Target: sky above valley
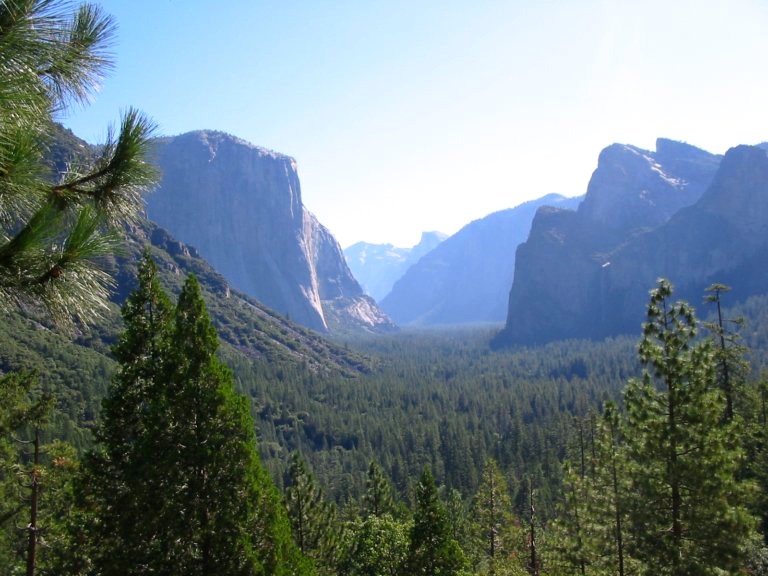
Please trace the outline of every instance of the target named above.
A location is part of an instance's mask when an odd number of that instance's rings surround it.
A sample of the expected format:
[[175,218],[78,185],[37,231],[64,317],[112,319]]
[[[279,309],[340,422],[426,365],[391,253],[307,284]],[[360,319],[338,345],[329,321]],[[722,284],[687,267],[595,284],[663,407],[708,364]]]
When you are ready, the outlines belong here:
[[617,141],[653,150],[657,136],[683,141],[719,154],[732,146],[768,141],[768,77],[764,64],[768,51],[768,3],[763,0],[386,0],[104,0],[98,3],[116,19],[119,28],[113,50],[115,67],[90,106],[70,110],[61,120],[89,143],[101,141],[122,110],[133,105],[154,119],[162,136],[213,128],[296,158],[304,203],[345,247],[359,241],[414,246],[425,229],[453,233],[472,220],[553,192],[569,196],[583,195],[602,148]]

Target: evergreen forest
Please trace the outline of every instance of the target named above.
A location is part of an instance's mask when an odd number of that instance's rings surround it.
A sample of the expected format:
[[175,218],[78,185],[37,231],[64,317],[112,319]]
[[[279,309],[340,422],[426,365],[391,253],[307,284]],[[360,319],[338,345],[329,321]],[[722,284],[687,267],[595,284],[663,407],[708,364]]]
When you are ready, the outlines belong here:
[[[550,575],[768,575],[768,295],[729,303],[729,287],[713,283],[698,303],[679,301],[667,279],[650,286],[646,310],[638,310],[637,335],[601,341],[564,341],[536,347],[495,348],[493,327],[401,332],[326,340],[261,311],[258,321],[213,296],[218,277],[202,268],[178,267],[150,236],[140,214],[141,196],[157,178],[148,161],[153,124],[131,108],[105,143],[78,163],[57,161],[55,113],[89,97],[109,62],[103,53],[115,23],[94,4],[75,6],[53,0],[0,1],[0,346],[0,575],[109,575]],[[112,299],[117,276],[131,276],[130,289]]]

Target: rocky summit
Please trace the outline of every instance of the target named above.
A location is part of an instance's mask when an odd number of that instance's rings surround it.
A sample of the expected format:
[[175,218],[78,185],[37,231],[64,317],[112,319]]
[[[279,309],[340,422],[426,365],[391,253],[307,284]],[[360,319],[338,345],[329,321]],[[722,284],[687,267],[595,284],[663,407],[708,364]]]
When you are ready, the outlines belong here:
[[233,286],[293,320],[318,331],[390,330],[394,326],[371,298],[365,295],[347,267],[340,247],[334,237],[303,205],[296,163],[293,158],[254,145],[222,132],[198,131],[160,139],[157,148],[157,163],[163,174],[159,188],[147,198],[147,216],[171,232],[178,239],[194,246]]
[[656,154],[617,144],[604,150],[588,188],[587,196],[577,212],[543,209],[536,214],[528,240],[519,247],[506,327],[497,342],[529,344],[569,338],[599,338],[636,331],[643,317],[649,291],[660,276],[669,279],[676,287],[676,297],[700,303],[707,287],[715,282],[733,286],[732,299],[739,300],[768,291],[768,277],[764,264],[768,259],[768,157],[764,148],[738,145],[721,157],[678,143],[660,140]]

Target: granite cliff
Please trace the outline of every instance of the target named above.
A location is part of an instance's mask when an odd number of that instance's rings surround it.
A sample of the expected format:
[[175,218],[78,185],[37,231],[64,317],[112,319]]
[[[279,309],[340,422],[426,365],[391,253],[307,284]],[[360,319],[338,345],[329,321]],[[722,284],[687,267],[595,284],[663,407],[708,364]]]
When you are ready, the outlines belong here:
[[382,330],[394,327],[373,300],[366,296],[346,265],[341,249],[331,233],[303,206],[296,163],[293,158],[258,147],[230,135],[211,131],[198,131],[158,140],[157,161],[163,175],[159,188],[147,198],[147,213],[149,218],[168,230],[181,241],[194,246],[234,287],[303,325],[322,332],[332,330]]
[[656,141],[656,151],[644,150],[630,145],[614,144],[604,149],[599,156],[597,168],[592,175],[584,201],[578,209],[582,218],[614,230],[629,230],[644,227],[655,227],[665,222],[680,209],[696,202],[709,184],[718,166],[720,157],[690,145],[661,138]]
[[[660,276],[668,278],[676,287],[676,296],[699,305],[706,287],[717,281],[735,288],[728,298],[739,299],[768,292],[768,273],[760,262],[768,261],[768,156],[763,148],[742,145],[730,150],[722,158],[685,145],[661,141],[659,148],[671,153],[666,156],[623,146],[624,161],[616,160],[617,144],[604,151],[589,186],[586,198],[577,212],[543,209],[536,214],[528,240],[518,248],[515,278],[510,293],[507,326],[498,339],[499,343],[535,343],[568,338],[598,338],[639,331],[649,290]],[[644,168],[637,160],[638,155],[646,160]]]

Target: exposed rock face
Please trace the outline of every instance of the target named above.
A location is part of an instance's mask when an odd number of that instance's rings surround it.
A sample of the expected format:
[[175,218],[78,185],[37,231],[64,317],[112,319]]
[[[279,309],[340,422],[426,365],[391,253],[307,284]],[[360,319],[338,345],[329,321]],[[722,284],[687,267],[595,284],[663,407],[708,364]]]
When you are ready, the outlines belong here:
[[419,260],[395,284],[391,292],[381,303],[385,311],[399,324],[422,325],[446,325],[450,324],[503,322],[506,314],[509,287],[512,283],[515,263],[515,248],[527,237],[535,211],[539,207],[548,204],[576,208],[581,198],[567,198],[552,194],[510,209],[497,212],[469,224]]
[[419,243],[411,248],[404,248],[396,247],[391,244],[374,244],[363,242],[359,242],[345,249],[344,254],[351,271],[367,293],[377,301],[382,300],[391,290],[395,282],[401,278],[405,272],[423,256],[439,245],[448,236],[439,232],[423,232]]
[[338,316],[340,307],[350,306],[344,318],[358,327],[375,330],[392,326],[383,313],[360,316],[355,311],[365,296],[346,266],[338,242],[303,206],[295,159],[256,146],[221,132],[201,131],[159,140],[157,159],[163,174],[160,188],[148,197],[147,208],[148,216],[184,242],[195,246],[206,259],[238,289],[302,324],[319,331],[328,331],[329,325],[326,316],[331,309]]
[[318,291],[324,314],[326,325],[333,331],[348,331],[357,328],[375,328],[379,330],[390,330],[395,327],[372,298],[364,294],[359,284],[352,275],[346,263],[342,249],[329,230],[320,223],[313,214],[305,210],[305,233],[312,262],[314,262]]
[[[768,260],[768,157],[765,150],[750,146],[739,146],[727,152],[709,188],[695,205],[679,211],[664,225],[638,237],[612,254],[605,281],[608,301],[615,301],[620,297],[633,307],[647,299],[647,291],[659,277],[667,277],[677,285],[677,296],[699,304],[707,286],[716,282],[728,284],[734,288],[728,299],[743,298],[768,291],[768,271],[764,265]],[[628,324],[631,309],[624,312]],[[646,290],[639,290],[643,283]]]
[[657,139],[656,153],[627,145],[613,144],[602,151],[599,157],[598,166],[590,181],[585,199],[579,209],[580,214],[585,218],[614,229],[627,229],[657,226],[667,220],[681,208],[695,203],[709,184],[719,164],[719,157],[689,145],[664,139]]
[[[768,259],[768,155],[760,147],[740,146],[728,151],[705,187],[707,170],[686,174],[676,169],[674,154],[653,171],[662,170],[671,180],[695,182],[706,189],[694,204],[679,209],[656,226],[651,226],[652,218],[659,218],[675,204],[659,198],[660,212],[640,211],[639,223],[627,218],[622,228],[596,220],[587,200],[597,187],[594,176],[587,198],[578,213],[558,213],[542,210],[536,216],[528,241],[518,249],[515,280],[511,291],[507,326],[499,341],[529,343],[576,337],[599,338],[624,333],[637,332],[643,319],[649,291],[660,276],[670,279],[676,287],[676,296],[697,304],[710,284],[721,281],[735,288],[729,297],[738,299],[768,291],[768,273],[764,264]],[[621,189],[616,192],[621,197],[633,197],[632,190]],[[702,161],[698,167],[706,167],[710,161]],[[675,195],[678,190],[673,186],[668,192]]]

